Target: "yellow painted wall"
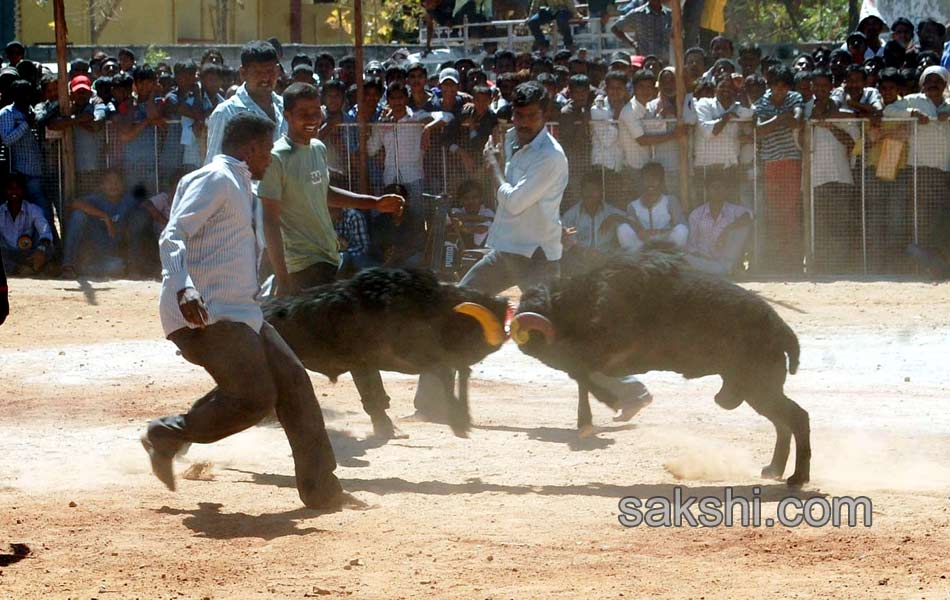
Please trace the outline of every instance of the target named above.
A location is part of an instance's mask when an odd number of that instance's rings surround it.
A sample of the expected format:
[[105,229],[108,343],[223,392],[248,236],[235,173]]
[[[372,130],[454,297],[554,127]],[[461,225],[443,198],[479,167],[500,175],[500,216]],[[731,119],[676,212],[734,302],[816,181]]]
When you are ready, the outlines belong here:
[[[121,5],[118,17],[107,25],[100,35],[98,43],[105,45],[154,45],[173,44],[190,40],[210,40],[214,38],[214,0],[125,0]],[[275,36],[283,42],[290,41],[290,3],[285,0],[246,0],[231,5],[230,43],[239,44],[252,39]],[[334,29],[326,22],[338,6],[331,4],[303,4],[302,9],[302,44],[351,44],[351,36],[341,29]],[[13,0],[19,2],[21,14],[19,38],[25,44],[54,43],[52,2],[42,7],[33,0]],[[65,0],[70,42],[77,44],[91,44],[87,9],[89,0]]]

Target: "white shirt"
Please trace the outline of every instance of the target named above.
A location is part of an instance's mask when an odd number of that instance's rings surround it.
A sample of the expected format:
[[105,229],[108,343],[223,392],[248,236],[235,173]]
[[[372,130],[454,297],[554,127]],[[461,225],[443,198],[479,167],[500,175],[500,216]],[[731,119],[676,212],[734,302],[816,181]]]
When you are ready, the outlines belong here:
[[[647,147],[652,155],[652,160],[663,165],[666,172],[678,172],[680,168],[679,159],[679,141],[674,139],[662,143]],[[662,99],[658,97],[647,104],[647,118],[644,122],[644,128],[647,135],[662,135],[672,132],[677,125],[673,120],[660,116],[660,104]],[[680,108],[683,116],[683,122],[687,125],[694,125],[698,121],[693,106],[692,94],[687,94],[683,104]]]
[[[908,95],[886,107],[884,113],[885,117],[909,117],[911,109],[916,109],[930,118],[930,122],[926,125],[915,123],[910,124],[912,131],[916,132],[916,140],[912,141],[908,154],[909,164],[924,167],[930,167],[950,172],[950,122],[944,121],[938,121],[938,113],[950,112],[950,104],[946,100],[939,108],[922,93]],[[915,150],[913,143],[917,145]]]
[[163,277],[160,300],[160,317],[166,336],[184,327],[192,327],[181,314],[176,293],[185,287],[194,287],[202,296],[207,306],[210,322],[224,321],[243,322],[259,333],[263,322],[257,273],[257,260],[259,249],[254,231],[254,203],[250,174],[245,163],[227,155],[218,155],[207,165],[185,176],[179,184],[172,205],[170,219],[159,240]]
[[646,134],[644,126],[644,120],[647,116],[647,108],[638,102],[636,98],[632,98],[622,110],[620,116],[619,141],[627,166],[636,169],[640,169],[651,160],[651,151],[649,146],[640,145],[636,140]]
[[[828,128],[818,125],[814,121],[810,122],[812,138],[811,183],[813,188],[828,183],[841,183],[851,185],[853,181],[851,166],[851,158],[846,147],[840,142]],[[843,131],[856,142],[861,138],[860,125],[853,120],[831,119],[826,122]],[[805,105],[804,112],[805,119],[810,119],[814,110],[815,102],[813,98]]]
[[644,229],[672,229],[675,225],[683,224],[684,220],[678,201],[665,194],[651,207],[646,207],[640,198],[632,202],[627,206],[627,216],[636,219]]
[[517,140],[516,130],[510,127],[505,136],[505,156],[509,157],[505,167],[505,183],[499,187],[496,194],[497,206],[495,217],[488,235],[487,246],[498,251],[531,257],[540,246],[548,260],[559,260],[562,254],[560,208],[563,194],[568,182],[568,161],[560,145],[545,128],[527,145],[514,152],[513,148]]
[[[246,84],[242,84],[234,95],[217,106],[207,120],[207,151],[204,164],[208,164],[222,151],[221,147],[226,124],[233,116],[242,112],[250,111],[270,120],[270,117],[250,96],[246,89]],[[274,113],[276,118],[273,138],[275,142],[288,130],[283,114],[283,102],[281,96],[273,92],[271,93]]]
[[604,97],[599,97],[591,108],[590,115],[591,149],[591,162],[593,166],[600,166],[615,171],[620,171],[625,163],[623,148],[618,145],[620,130],[619,122],[613,120],[613,111],[609,104],[609,100]]
[[415,182],[423,179],[423,153],[421,149],[421,142],[424,125],[430,118],[429,112],[414,112],[408,108],[405,116],[395,122],[379,122],[371,125],[371,133],[367,146],[369,156],[375,156],[381,148],[385,148],[385,161],[383,177],[384,184]]
[[611,227],[601,233],[601,226],[608,216],[614,215],[623,216],[624,212],[603,203],[597,213],[592,215],[583,209],[583,201],[580,201],[562,215],[562,225],[567,228],[576,228],[575,240],[579,246],[606,253],[617,248],[616,227]]
[[[730,107],[724,107],[716,97],[698,99],[695,104],[698,125],[695,137],[695,166],[702,167],[717,165],[728,167],[738,164],[740,149],[739,137],[740,133],[740,125],[734,118],[751,119],[754,115],[753,109],[741,106],[737,101]],[[733,119],[728,122],[717,135],[712,131],[726,113],[731,111],[734,115]]]
[[51,241],[52,237],[50,227],[44,216],[41,208],[33,203],[23,200],[21,204],[21,208],[16,218],[12,217],[7,202],[0,204],[0,245],[14,249],[18,248],[19,237],[26,236],[34,237],[34,231],[36,240],[44,240]]
[[[884,106],[882,96],[877,88],[865,87],[859,99],[859,103],[864,104],[872,105],[878,110],[882,110]],[[843,86],[835,88],[832,92],[831,97],[841,106],[846,108],[847,95]]]

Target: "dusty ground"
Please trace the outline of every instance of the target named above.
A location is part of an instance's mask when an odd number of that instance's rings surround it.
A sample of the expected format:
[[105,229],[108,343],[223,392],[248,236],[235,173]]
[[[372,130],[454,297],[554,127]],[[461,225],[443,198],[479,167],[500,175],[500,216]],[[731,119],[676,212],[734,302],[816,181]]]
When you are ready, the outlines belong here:
[[[412,437],[382,446],[368,438],[371,428],[347,379],[335,385],[313,377],[330,426],[344,485],[372,508],[324,515],[299,507],[288,448],[279,428],[259,427],[213,446],[193,447],[187,459],[202,464],[199,480],[181,480],[179,493],[169,493],[152,477],[137,439],[149,417],[181,409],[210,386],[206,374],[186,364],[162,338],[157,316],[157,284],[136,282],[83,283],[17,280],[10,285],[15,314],[0,330],[0,596],[10,598],[429,598],[947,598],[950,594],[950,374],[950,287],[906,282],[748,284],[788,308],[779,308],[803,339],[802,369],[786,390],[811,413],[814,452],[813,481],[802,495],[868,495],[874,504],[872,528],[624,529],[616,521],[621,496],[669,496],[678,484],[689,496],[721,495],[726,484],[747,495],[759,484],[767,516],[787,489],[756,477],[773,445],[772,427],[745,406],[727,413],[711,402],[718,378],[687,382],[669,374],[650,373],[644,379],[657,398],[630,426],[616,427],[605,407],[595,405],[595,421],[604,427],[595,440],[579,443],[574,434],[574,388],[564,376],[550,371],[508,346],[476,369],[473,393],[474,432],[470,440],[457,439],[443,426],[405,421],[400,427]],[[410,414],[414,378],[388,375],[394,417]]]

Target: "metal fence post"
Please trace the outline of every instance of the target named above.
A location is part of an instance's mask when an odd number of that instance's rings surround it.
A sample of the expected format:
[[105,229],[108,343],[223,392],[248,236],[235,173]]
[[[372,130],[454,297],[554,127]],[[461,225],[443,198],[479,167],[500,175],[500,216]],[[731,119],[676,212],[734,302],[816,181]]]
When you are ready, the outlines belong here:
[[867,238],[867,222],[866,199],[866,181],[867,177],[866,170],[866,159],[867,149],[865,120],[860,122],[861,128],[861,183],[861,217],[862,239],[862,249],[863,271],[865,275],[868,273]]

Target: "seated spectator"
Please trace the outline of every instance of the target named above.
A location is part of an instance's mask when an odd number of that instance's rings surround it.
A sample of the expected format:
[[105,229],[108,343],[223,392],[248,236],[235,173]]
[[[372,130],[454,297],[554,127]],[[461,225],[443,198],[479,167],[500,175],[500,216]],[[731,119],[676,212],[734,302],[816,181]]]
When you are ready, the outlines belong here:
[[3,94],[5,101],[8,97],[13,101],[0,109],[0,142],[8,146],[10,155],[10,172],[23,176],[28,201],[41,209],[47,222],[53,224],[53,207],[44,194],[42,184],[43,160],[40,145],[32,130],[35,123],[35,115],[31,104],[34,92],[33,86],[27,81],[21,79],[13,82]]
[[686,246],[687,260],[694,268],[714,274],[725,275],[732,273],[742,256],[751,228],[752,220],[750,211],[739,204],[728,200],[727,179],[723,174],[716,174],[707,178],[706,202],[692,211],[689,217],[689,226],[688,239]]
[[12,274],[30,274],[42,272],[52,255],[53,239],[50,227],[39,207],[25,200],[26,188],[23,176],[14,174],[8,177],[4,187],[4,203],[0,204],[0,255],[4,266],[4,270]]
[[950,279],[950,208],[944,206],[937,215],[927,236],[929,242],[918,244],[910,244],[907,250],[908,255],[917,265],[933,279],[939,281]]
[[540,28],[545,24],[555,21],[559,32],[567,49],[574,51],[573,37],[570,26],[570,21],[577,16],[577,8],[574,0],[532,0],[529,10],[530,16],[527,21],[528,27],[535,39],[533,49],[543,51],[548,49],[551,45]]
[[599,255],[605,255],[618,249],[617,228],[624,216],[622,211],[605,202],[602,178],[598,172],[589,172],[583,177],[579,201],[562,215],[561,222],[567,236],[564,255],[562,259],[562,269],[565,274],[576,274],[589,269],[596,261]]
[[462,183],[457,194],[461,207],[451,209],[449,219],[451,223],[459,233],[465,249],[483,248],[488,235],[488,231],[494,217],[494,212],[484,204],[485,190],[482,184],[473,180],[467,180]]
[[149,214],[138,209],[141,200],[127,190],[121,172],[111,169],[103,173],[100,192],[73,202],[66,230],[64,247],[63,276],[70,279],[78,274],[105,277],[121,276],[131,264],[137,262],[137,257],[130,256],[130,243],[142,236],[149,226]]
[[[484,5],[473,0],[467,0],[461,3],[454,0],[421,0],[421,4],[425,12],[423,16],[426,27],[426,39],[425,50],[427,54],[432,51],[432,39],[436,22],[440,27],[452,27],[460,24],[466,20],[470,23],[479,22],[485,22],[491,18],[491,14],[487,14],[479,8]],[[474,28],[470,31],[474,34],[481,28]]]
[[629,252],[636,252],[648,241],[665,241],[684,248],[688,239],[688,230],[681,206],[677,199],[664,193],[665,172],[662,165],[658,163],[649,163],[642,168],[643,190],[642,196],[628,205],[625,217],[608,217],[611,223],[619,223],[616,233],[620,247]]
[[330,207],[330,213],[340,245],[340,260],[339,272],[341,276],[349,276],[363,269],[378,265],[379,263],[371,254],[372,247],[365,213],[359,209]]

